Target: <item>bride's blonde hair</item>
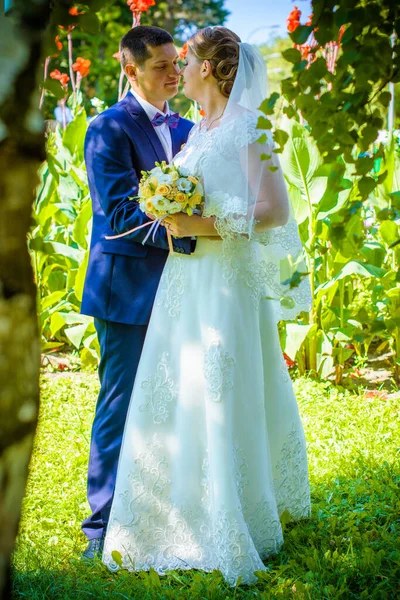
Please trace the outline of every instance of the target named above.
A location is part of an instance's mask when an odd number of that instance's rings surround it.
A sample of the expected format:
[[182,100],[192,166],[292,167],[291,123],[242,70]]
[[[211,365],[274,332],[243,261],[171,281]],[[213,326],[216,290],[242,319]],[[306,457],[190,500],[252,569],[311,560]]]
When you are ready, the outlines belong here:
[[238,68],[239,58],[239,48],[238,43],[242,41],[239,36],[229,29],[221,26],[207,27],[196,32],[188,41],[188,47],[195,56],[200,60],[208,60],[212,68],[212,73],[217,81],[219,89],[225,97],[229,97],[233,86]]

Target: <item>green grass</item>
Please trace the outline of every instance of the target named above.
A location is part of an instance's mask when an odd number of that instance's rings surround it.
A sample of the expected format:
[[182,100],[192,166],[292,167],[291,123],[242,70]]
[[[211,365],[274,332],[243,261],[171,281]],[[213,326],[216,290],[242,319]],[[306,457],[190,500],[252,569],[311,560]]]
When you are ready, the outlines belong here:
[[43,378],[41,415],[17,547],[13,560],[14,598],[35,600],[138,599],[223,599],[227,598],[298,599],[355,599],[394,600],[400,598],[400,433],[398,400],[394,398],[365,397],[362,393],[341,391],[329,384],[318,383],[305,379],[296,381],[295,386],[307,439],[313,507],[311,520],[286,525],[284,548],[268,562],[271,568],[255,586],[227,587],[218,571],[208,574],[197,571],[178,571],[161,578],[154,572],[133,574],[122,571],[113,575],[99,562],[89,565],[80,563],[79,558],[86,541],[80,530],[81,521],[88,513],[85,495],[87,458],[91,424],[98,387],[96,375],[79,373],[65,376],[47,376]]

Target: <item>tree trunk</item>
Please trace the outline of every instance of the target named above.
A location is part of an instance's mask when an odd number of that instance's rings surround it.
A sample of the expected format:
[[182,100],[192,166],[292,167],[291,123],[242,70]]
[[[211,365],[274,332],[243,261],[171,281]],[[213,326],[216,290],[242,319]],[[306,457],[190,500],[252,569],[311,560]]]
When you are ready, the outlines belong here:
[[30,226],[33,196],[37,180],[37,169],[44,156],[44,139],[41,116],[37,109],[39,97],[37,76],[42,56],[43,35],[50,16],[50,2],[46,0],[31,2],[16,1],[10,15],[0,17],[0,162],[2,175],[0,182],[0,408],[0,599],[11,598],[10,559],[17,533],[39,407],[39,377],[40,355],[36,309],[36,292],[31,264],[27,248],[27,233]]

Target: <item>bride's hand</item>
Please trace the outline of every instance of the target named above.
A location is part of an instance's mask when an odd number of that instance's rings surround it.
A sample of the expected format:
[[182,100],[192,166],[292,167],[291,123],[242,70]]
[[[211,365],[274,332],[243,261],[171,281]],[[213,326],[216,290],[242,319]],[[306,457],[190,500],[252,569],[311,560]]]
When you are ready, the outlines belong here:
[[166,217],[162,222],[162,224],[172,236],[181,238],[184,237],[191,237],[201,235],[200,230],[201,230],[199,221],[203,220],[202,218],[196,215],[190,216],[184,213],[179,213]]

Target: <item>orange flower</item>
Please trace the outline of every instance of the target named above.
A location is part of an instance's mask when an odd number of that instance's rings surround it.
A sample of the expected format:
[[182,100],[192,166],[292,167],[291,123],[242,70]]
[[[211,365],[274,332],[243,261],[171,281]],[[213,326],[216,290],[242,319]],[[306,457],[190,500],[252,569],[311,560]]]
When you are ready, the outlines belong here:
[[295,365],[295,362],[285,353],[283,353],[283,356],[286,364],[289,369]]
[[84,12],[79,11],[77,7],[73,7],[69,9],[69,14],[73,16],[78,16],[84,14]]
[[298,6],[294,6],[294,8],[290,13],[286,21],[287,27],[287,29],[290,33],[294,31],[300,25],[300,21],[301,11],[296,7]]
[[66,74],[61,73],[58,69],[54,70],[50,73],[50,78],[60,81],[60,84],[64,87],[66,87],[69,80],[70,79],[68,75]]
[[[75,25],[68,25],[67,30],[68,34],[69,33],[75,28]],[[65,30],[65,27],[62,25],[58,25],[58,27],[64,30]]]
[[186,57],[188,50],[188,44],[189,43],[185,42],[179,54],[179,58],[182,59],[184,59]]
[[73,70],[81,75],[81,77],[85,77],[89,74],[90,70],[91,61],[89,59],[85,59],[82,57],[77,57],[76,61],[72,66]]
[[120,63],[120,53],[119,51],[115,53],[112,56],[118,60]]
[[127,4],[132,12],[146,12],[148,11],[150,7],[155,5],[155,0],[127,0]]
[[345,29],[345,27],[346,26],[342,25],[339,30],[338,41],[340,43],[342,39]]
[[308,26],[312,25],[312,21],[313,15],[312,13],[311,16],[310,14],[306,23],[307,27]]
[[206,115],[205,111],[202,109],[199,111],[200,116],[205,117]]
[[61,41],[60,42],[60,38],[58,34],[55,38],[55,42],[58,50],[61,51],[63,49],[63,45]]

